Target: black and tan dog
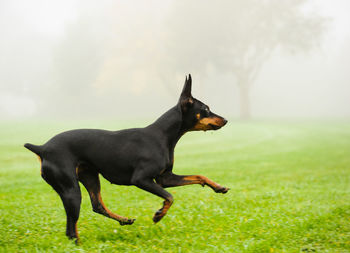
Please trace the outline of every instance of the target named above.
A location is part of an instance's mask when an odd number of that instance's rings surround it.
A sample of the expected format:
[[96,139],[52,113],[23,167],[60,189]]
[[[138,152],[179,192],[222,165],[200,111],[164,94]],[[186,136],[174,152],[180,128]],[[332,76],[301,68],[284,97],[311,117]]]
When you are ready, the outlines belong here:
[[174,147],[182,135],[189,131],[204,130],[216,130],[228,123],[225,119],[211,112],[207,105],[192,97],[191,92],[191,75],[186,80],[178,103],[164,114],[152,124],[144,128],[138,128],[115,131],[111,131],[92,129],[85,129],[73,130],[61,133],[55,136],[45,144],[40,146],[26,143],[25,147],[38,155],[41,161],[41,174],[44,179],[60,196],[66,212],[67,218],[66,235],[71,239],[79,237],[76,226],[79,216],[81,200],[81,193],[79,185],[79,181],[84,185],[90,195],[93,211],[118,221],[121,225],[132,224],[134,220],[113,213],[105,207],[100,194],[100,187],[99,174],[115,185],[132,185],[154,194],[164,199],[163,207],[156,212],[153,218],[154,223],[160,221],[166,214],[173,202],[173,196],[163,188],[194,184],[207,185],[218,193],[226,193],[229,189],[218,184],[203,176],[198,175],[184,176],[172,174],[174,159]]

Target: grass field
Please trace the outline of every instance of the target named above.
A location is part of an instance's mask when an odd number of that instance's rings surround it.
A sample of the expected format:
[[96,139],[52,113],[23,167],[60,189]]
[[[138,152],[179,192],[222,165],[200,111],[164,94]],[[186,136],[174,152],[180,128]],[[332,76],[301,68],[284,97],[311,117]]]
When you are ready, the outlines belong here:
[[102,196],[107,206],[116,213],[136,219],[133,226],[121,226],[115,221],[92,212],[90,202],[85,189],[81,186],[83,198],[78,227],[82,244],[78,246],[65,238],[65,214],[59,197],[40,177],[39,163],[35,155],[22,147],[25,142],[41,144],[59,131],[80,127],[118,129],[136,125],[131,123],[123,125],[111,122],[97,124],[85,123],[0,123],[0,252],[7,252],[142,252],[346,252],[350,252],[350,122],[326,123],[276,123],[257,121],[247,122],[231,121],[229,125],[216,132],[187,133],[180,141],[176,150],[174,171],[179,174],[202,174],[231,189],[227,194],[217,194],[207,187],[203,188],[197,185],[169,189],[175,199],[174,204],[162,221],[155,226],[152,221],[153,213],[162,206],[162,199],[134,187],[112,185],[102,178]]

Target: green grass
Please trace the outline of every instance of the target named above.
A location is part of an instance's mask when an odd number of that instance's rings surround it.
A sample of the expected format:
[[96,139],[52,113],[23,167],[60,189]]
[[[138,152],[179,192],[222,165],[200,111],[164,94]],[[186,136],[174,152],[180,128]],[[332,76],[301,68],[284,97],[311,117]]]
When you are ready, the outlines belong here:
[[350,252],[350,123],[301,123],[233,122],[218,132],[199,132],[186,134],[180,141],[176,150],[174,171],[179,174],[202,174],[231,189],[227,194],[216,194],[209,188],[196,185],[168,189],[175,198],[174,204],[161,222],[154,226],[151,218],[156,210],[161,207],[162,199],[134,187],[112,185],[102,178],[102,196],[107,206],[116,213],[136,219],[133,226],[121,226],[115,221],[92,212],[89,199],[86,191],[82,186],[83,200],[78,227],[82,243],[79,247],[65,237],[65,214],[59,197],[40,177],[39,163],[36,157],[21,146],[26,142],[40,144],[62,130],[79,127],[91,127],[117,129],[136,124],[119,125],[114,122],[97,124],[81,123],[70,124],[40,123],[2,123],[0,127],[0,252],[113,252],[313,252]]

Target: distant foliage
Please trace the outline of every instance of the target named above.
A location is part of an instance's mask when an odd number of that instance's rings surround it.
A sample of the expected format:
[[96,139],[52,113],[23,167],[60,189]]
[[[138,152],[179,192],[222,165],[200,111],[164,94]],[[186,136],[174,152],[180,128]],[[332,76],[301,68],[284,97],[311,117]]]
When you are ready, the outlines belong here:
[[[219,73],[230,73],[235,77],[240,93],[241,117],[250,117],[249,91],[263,65],[274,51],[280,49],[292,53],[308,51],[321,42],[327,19],[306,9],[308,0],[236,0],[210,1],[181,0],[169,2],[158,1],[151,4],[141,3],[137,5],[108,2],[97,6],[85,6],[77,21],[67,25],[62,41],[57,43],[52,69],[53,78],[46,96],[39,98],[43,103],[42,111],[51,111],[57,115],[70,113],[81,116],[80,111],[87,113],[97,112],[112,113],[118,98],[118,105],[128,104],[128,98],[131,94],[141,102],[145,94],[154,92],[177,96],[185,74],[192,73],[204,77],[213,69]],[[79,96],[79,107],[74,103]],[[130,113],[134,108],[125,107]]]
[[177,68],[179,72],[194,71],[205,74],[209,68],[215,68],[221,72],[230,72],[234,74],[240,91],[241,107],[241,117],[246,118],[250,116],[249,87],[253,84],[263,65],[275,50],[280,49],[293,53],[310,50],[321,41],[327,19],[316,14],[305,10],[308,0],[288,0],[284,1],[274,0],[259,1],[255,0],[226,0],[218,2],[207,0],[201,1],[199,5],[195,0],[188,1],[176,1],[171,9],[171,14],[168,18],[169,28],[168,38],[166,40],[167,46],[168,64],[172,64],[172,68]]

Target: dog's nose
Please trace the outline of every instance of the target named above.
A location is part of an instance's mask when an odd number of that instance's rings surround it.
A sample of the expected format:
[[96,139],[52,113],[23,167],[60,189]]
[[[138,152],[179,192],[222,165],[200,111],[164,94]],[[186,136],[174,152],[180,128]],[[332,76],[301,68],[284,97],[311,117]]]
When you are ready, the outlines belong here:
[[223,126],[227,124],[225,123],[229,122],[225,119],[223,119]]

